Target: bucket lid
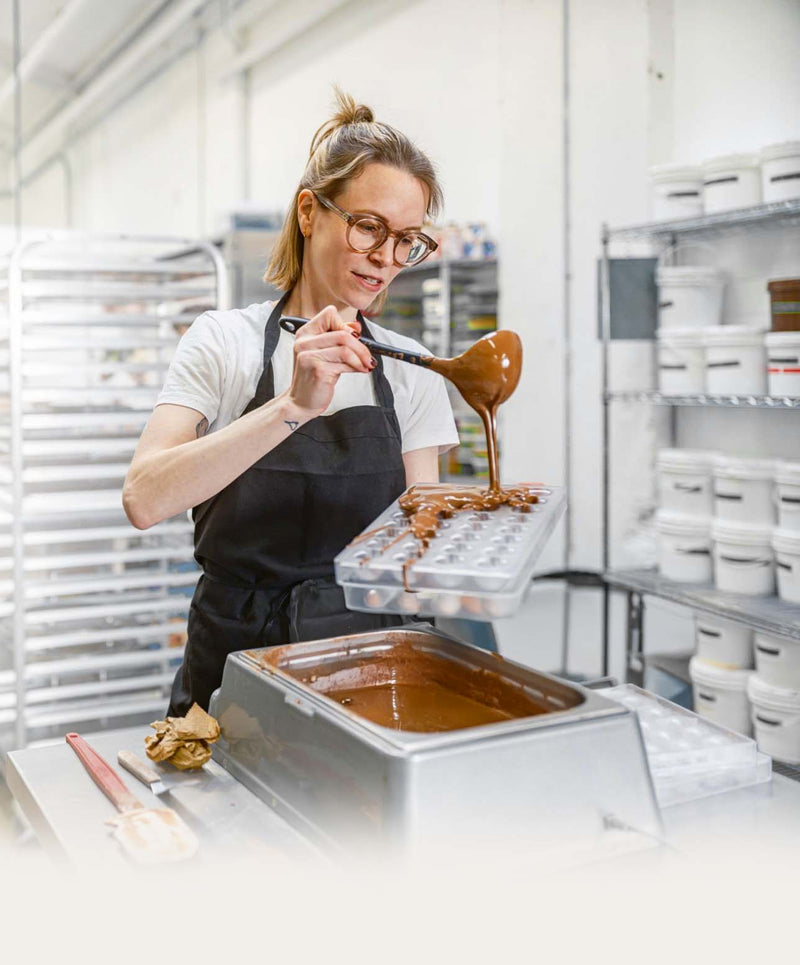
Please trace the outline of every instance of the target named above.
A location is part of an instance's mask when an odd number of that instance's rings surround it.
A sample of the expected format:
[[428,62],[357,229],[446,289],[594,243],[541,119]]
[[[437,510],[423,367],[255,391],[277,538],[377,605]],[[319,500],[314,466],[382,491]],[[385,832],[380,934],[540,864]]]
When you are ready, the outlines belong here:
[[737,458],[723,455],[716,458],[713,470],[715,476],[722,478],[738,478],[755,480],[772,479],[775,472],[776,464],[774,459],[754,458]]
[[723,668],[703,660],[696,655],[691,658],[689,665],[690,677],[695,684],[702,684],[724,690],[745,692],[747,688],[748,680],[752,674],[751,670]]
[[657,336],[659,344],[672,344],[690,347],[702,347],[702,329],[694,328],[670,328],[658,330]]
[[655,519],[656,529],[662,533],[679,536],[709,536],[711,524],[711,518],[707,516],[693,516],[671,512],[659,509],[656,514]]
[[704,345],[735,346],[745,346],[764,345],[764,330],[756,329],[746,326],[720,325],[703,329],[704,339]]
[[766,343],[768,347],[795,347],[800,345],[800,331],[790,331],[786,332],[768,332],[766,335]]
[[779,552],[783,552],[800,556],[800,532],[783,528],[776,528],[773,534],[772,542],[773,548]]
[[800,713],[800,691],[778,687],[768,683],[753,673],[747,684],[747,691],[749,699],[755,704],[766,709],[778,711],[795,712]]
[[721,286],[723,281],[721,272],[716,268],[705,266],[661,266],[656,269],[656,281],[658,286]]
[[790,485],[800,485],[800,462],[793,462],[776,460],[776,466],[775,477],[776,483]]
[[658,165],[649,168],[648,173],[651,178],[654,182],[685,181],[702,182],[703,175],[701,167],[674,163]]
[[740,153],[713,157],[703,162],[702,167],[705,174],[719,173],[725,171],[732,170],[758,168],[760,165],[760,159],[758,154],[752,153]]
[[773,160],[786,157],[790,157],[797,156],[800,160],[800,141],[788,141],[763,147],[760,154],[762,160]]
[[679,471],[701,472],[710,474],[717,454],[713,451],[672,448],[658,449],[656,460],[657,467],[661,469]]
[[790,278],[788,279],[780,279],[772,280],[767,283],[767,289],[772,295],[791,294],[800,289],[800,278]]
[[716,518],[712,522],[711,531],[712,539],[741,546],[770,545],[773,531],[771,526],[762,526]]

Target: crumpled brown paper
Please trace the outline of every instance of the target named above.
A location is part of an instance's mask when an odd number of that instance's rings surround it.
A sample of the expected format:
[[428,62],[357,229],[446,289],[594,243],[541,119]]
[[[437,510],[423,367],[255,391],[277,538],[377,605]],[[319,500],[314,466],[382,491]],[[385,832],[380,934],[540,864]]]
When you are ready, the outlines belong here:
[[167,761],[180,770],[201,768],[211,757],[211,744],[220,737],[219,723],[195,702],[185,717],[170,717],[149,724],[155,731],[155,736],[151,735],[145,738],[146,752],[150,759],[158,762]]

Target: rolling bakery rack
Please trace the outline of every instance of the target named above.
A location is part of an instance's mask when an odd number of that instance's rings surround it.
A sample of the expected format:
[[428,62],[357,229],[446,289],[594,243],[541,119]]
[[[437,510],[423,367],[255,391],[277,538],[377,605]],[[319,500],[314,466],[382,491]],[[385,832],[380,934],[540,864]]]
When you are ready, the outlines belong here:
[[[646,596],[656,597],[741,623],[758,630],[800,640],[800,606],[787,603],[776,597],[750,597],[716,591],[713,587],[674,582],[649,569],[614,569],[610,558],[611,410],[613,403],[635,403],[670,407],[670,446],[676,446],[677,414],[684,407],[794,411],[800,420],[800,398],[752,396],[669,396],[657,391],[613,391],[610,386],[609,361],[612,327],[612,306],[610,294],[610,246],[615,242],[649,242],[662,252],[684,238],[702,238],[706,243],[752,230],[772,231],[777,228],[793,230],[800,224],[800,198],[708,215],[701,217],[612,229],[604,225],[601,234],[602,249],[599,308],[602,349],[603,460],[602,475],[602,570],[604,583],[603,632],[603,665],[607,669],[610,626],[610,592],[618,589],[626,594],[625,666],[627,681],[642,685],[645,667],[643,620]],[[663,657],[664,669],[687,680],[680,661]]]
[[139,436],[156,399],[180,334],[205,310],[228,307],[226,267],[213,245],[186,239],[67,233],[31,237],[15,247],[0,270],[0,284],[6,296],[0,306],[0,751],[45,739],[68,728],[136,724],[164,709],[167,690],[182,655],[189,601],[198,574],[192,555],[192,525],[181,515],[143,532],[135,529],[125,518],[121,501],[122,483]]

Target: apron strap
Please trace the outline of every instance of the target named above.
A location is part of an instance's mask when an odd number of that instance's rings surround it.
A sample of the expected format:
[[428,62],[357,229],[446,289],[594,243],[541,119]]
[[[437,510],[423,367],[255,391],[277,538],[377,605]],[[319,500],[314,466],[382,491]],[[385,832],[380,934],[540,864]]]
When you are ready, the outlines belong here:
[[[281,336],[280,321],[284,307],[291,293],[287,291],[274,306],[265,327],[263,357],[263,366],[254,397],[244,411],[248,412],[275,398],[273,365],[271,361]],[[383,360],[381,356],[376,356],[377,365],[372,374],[377,404],[385,409],[394,410],[394,398],[391,387],[384,373]],[[362,326],[363,333],[371,338],[372,334],[363,316],[359,310],[357,317]]]

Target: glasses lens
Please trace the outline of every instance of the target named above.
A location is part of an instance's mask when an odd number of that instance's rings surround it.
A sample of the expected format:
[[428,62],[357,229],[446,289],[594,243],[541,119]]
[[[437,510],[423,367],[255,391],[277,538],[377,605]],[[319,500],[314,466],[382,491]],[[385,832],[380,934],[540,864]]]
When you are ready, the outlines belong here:
[[370,251],[380,246],[385,240],[387,234],[386,227],[382,222],[371,218],[361,218],[351,224],[349,229],[348,238],[349,243],[356,251],[365,252]]
[[417,263],[424,259],[429,252],[429,244],[425,236],[411,233],[397,240],[395,247],[395,259],[397,263],[403,266],[409,266]]

